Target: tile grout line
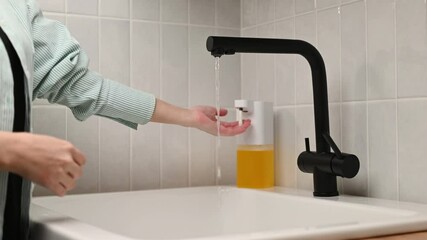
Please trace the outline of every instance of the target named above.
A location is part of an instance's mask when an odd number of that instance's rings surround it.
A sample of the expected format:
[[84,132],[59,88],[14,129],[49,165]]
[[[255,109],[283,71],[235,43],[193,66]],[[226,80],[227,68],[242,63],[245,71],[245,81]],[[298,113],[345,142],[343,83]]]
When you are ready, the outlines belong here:
[[369,92],[368,88],[369,84],[368,65],[368,32],[368,2],[365,0],[363,1],[364,5],[364,11],[365,17],[364,15],[365,24],[364,22],[365,28],[365,80],[366,102],[366,110],[365,108],[366,116],[365,122],[366,124],[366,130],[365,128],[366,136],[366,148],[367,166],[366,164],[367,170],[367,191],[366,195],[370,197],[370,184],[371,186],[370,179],[370,150],[369,117],[369,106],[368,102],[369,98]]
[[293,18],[311,14],[317,11],[321,12],[322,11],[326,11],[335,8],[349,5],[353,4],[357,2],[363,1],[365,0],[353,0],[355,1],[350,1],[345,3],[335,4],[325,7],[320,8],[318,9],[314,8],[313,10],[305,11],[300,13],[296,13],[295,8],[295,1],[294,4],[294,13],[290,16],[286,16],[278,19],[267,21],[261,23],[257,23],[251,26],[242,27],[242,30],[246,30],[254,27],[258,27],[260,25],[264,25],[269,24],[280,21],[288,20]]
[[[98,166],[98,192],[101,192],[101,120],[99,116],[98,118]],[[99,18],[101,6],[101,0],[98,0],[97,20],[98,24],[98,60],[99,58],[98,65],[98,69],[100,73],[101,71],[101,57],[102,55],[100,49],[101,51],[101,19]]]
[[[163,55],[162,57],[163,51],[162,47],[163,37],[163,32],[162,11],[162,6],[163,1],[161,0],[159,2],[159,77],[160,81],[159,86],[159,92],[160,98],[163,98],[163,76],[162,72],[163,62]],[[159,148],[159,186],[161,190],[163,187],[163,143],[163,132],[164,124],[160,124],[159,129],[159,143],[160,141]]]
[[[216,146],[217,143],[218,145],[218,141],[215,139],[215,143],[214,158],[213,160],[214,164],[214,168],[213,173],[214,181],[215,185],[219,185],[218,173],[219,165],[219,161],[218,163],[219,157],[220,146]],[[215,28],[214,30],[217,36],[218,33],[217,30],[218,25],[217,10],[216,12],[217,8],[218,1],[216,0],[215,0],[214,5],[214,24]],[[216,78],[216,73],[214,73],[214,78]],[[216,100],[216,91],[215,93],[215,102]],[[220,136],[217,136],[214,138],[220,138]],[[213,80],[216,81],[216,79]],[[215,88],[216,90],[216,85]]]
[[[66,108],[64,108],[65,114],[65,138],[68,142],[69,141],[68,136],[68,112]],[[65,0],[65,5],[64,7],[65,11],[64,16],[65,14],[65,24],[68,29],[68,0]]]
[[[130,87],[133,87],[133,56],[133,27],[134,29],[132,18],[133,20],[132,8],[133,10],[133,0],[129,0],[129,45],[130,43],[129,49],[130,53],[129,54],[129,83]],[[132,172],[133,166],[133,139],[134,131],[133,133],[129,127],[129,181],[129,188],[131,192],[133,189],[133,170]]]
[[[242,79],[243,73],[243,64],[242,66],[243,55],[239,55],[240,63],[240,99],[244,98],[243,97],[243,78]],[[239,33],[240,31],[240,37],[244,36],[243,35],[243,16],[244,0],[240,0],[240,28]],[[216,32],[216,29],[215,30]]]
[[[341,7],[343,6],[339,6],[338,8],[338,12],[339,18],[338,16],[339,38],[339,72],[340,78],[339,76],[340,100],[339,104],[340,114],[340,137],[341,149],[343,146],[343,118],[343,96],[342,92],[343,88],[342,78],[343,76],[342,71],[343,73],[342,64],[342,16]],[[340,180],[340,184],[342,192],[344,192],[344,180]]]
[[397,57],[397,1],[395,0],[393,1],[394,5],[393,18],[394,24],[394,61],[395,73],[394,71],[395,79],[395,118],[396,126],[395,124],[396,144],[396,174],[397,181],[396,183],[397,195],[396,197],[399,202],[400,200],[400,193],[399,162],[399,133],[398,129],[399,123],[398,112],[399,114],[398,93],[398,78]]
[[[255,77],[256,95],[255,93],[256,99],[259,99],[259,80],[258,75],[260,71],[259,66],[259,54],[255,54]],[[260,0],[256,0],[256,12],[255,17],[256,15],[256,21],[257,25],[255,28],[256,36],[259,37],[259,30],[258,17],[259,19],[258,4]]]
[[[158,20],[158,21],[154,20],[142,19],[131,19],[131,21],[137,22],[148,23],[161,23],[170,25],[181,26],[201,27],[210,28],[216,27],[220,29],[229,30],[240,30],[240,28],[215,25],[196,24],[188,23],[170,22]],[[69,13],[68,16],[72,17],[76,17],[94,19],[108,20],[125,21],[129,21],[130,19],[129,18],[113,17],[105,16],[87,15],[83,14]],[[65,13],[53,12],[45,11],[42,13],[47,14],[53,16],[61,16],[65,15]]]
[[[296,80],[297,74],[296,67],[297,63],[296,60],[296,56],[293,56],[292,61],[293,59],[293,63],[294,91],[294,105],[293,103],[294,111],[294,118],[298,117],[297,116],[297,112],[296,105],[297,107],[296,97],[297,91]],[[296,38],[296,19],[295,15],[296,9],[296,0],[293,0],[293,18],[292,16],[293,22],[293,38]],[[294,174],[295,188],[298,189],[298,167],[296,163],[294,170]],[[297,140],[297,125],[295,120],[294,129],[294,142],[298,141]],[[296,158],[297,152],[297,144],[294,144],[294,152]]]
[[[273,95],[274,93],[273,100],[273,130],[275,126],[275,114],[277,117],[277,110],[275,113],[275,108],[274,108],[277,104],[277,83],[278,79],[277,74],[277,59],[278,57],[275,53],[273,60],[273,67],[274,71],[273,75],[274,81],[273,87],[274,85],[274,90]],[[278,151],[279,153],[277,146],[275,146],[276,138],[273,133],[273,138],[274,156],[273,161],[276,161],[277,157],[279,156]],[[274,37],[276,38],[278,34],[277,33],[276,10],[275,12],[274,10],[274,20],[273,27]],[[274,176],[274,185],[277,186],[278,180],[277,181],[278,175],[276,172],[277,170],[275,166],[273,170]],[[276,1],[273,2],[274,9],[276,9]]]
[[[191,69],[190,63],[191,58],[190,53],[190,18],[191,4],[190,0],[188,0],[187,3],[188,6],[187,11],[187,52],[188,56],[187,61],[187,69],[188,73],[187,82],[188,82],[187,87],[188,94],[187,95],[187,107],[190,107],[191,99],[191,73],[190,75]],[[188,143],[187,149],[188,153],[187,164],[187,186],[191,187],[192,185],[192,176],[191,172],[192,158],[191,154],[192,150],[191,141],[191,129],[187,127],[187,145]]]
[[[274,93],[273,100],[273,107],[276,106],[278,101],[277,100],[277,70],[276,72],[277,66],[277,59],[278,57],[276,53],[273,57],[273,66],[274,72],[273,74],[274,78],[274,82],[273,87],[274,85],[274,90],[273,95]],[[277,22],[275,21],[276,17],[276,11],[274,11],[274,20],[273,27],[274,37],[277,37]],[[276,9],[276,1],[274,1],[273,4],[274,7],[272,8]]]

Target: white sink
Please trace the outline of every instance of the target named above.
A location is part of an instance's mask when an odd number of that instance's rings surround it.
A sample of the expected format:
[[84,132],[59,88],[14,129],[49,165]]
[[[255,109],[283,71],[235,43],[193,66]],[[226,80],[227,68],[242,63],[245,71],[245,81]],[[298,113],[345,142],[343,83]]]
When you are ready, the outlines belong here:
[[53,239],[118,239],[268,239],[349,239],[422,230],[427,229],[427,207],[423,205],[347,196],[324,199],[313,198],[310,193],[300,192],[278,188],[266,191],[243,189],[232,187],[196,187],[190,188],[77,195],[62,198],[54,197],[42,197],[34,198],[31,214],[32,221],[36,223],[32,229],[34,239],[48,240]]

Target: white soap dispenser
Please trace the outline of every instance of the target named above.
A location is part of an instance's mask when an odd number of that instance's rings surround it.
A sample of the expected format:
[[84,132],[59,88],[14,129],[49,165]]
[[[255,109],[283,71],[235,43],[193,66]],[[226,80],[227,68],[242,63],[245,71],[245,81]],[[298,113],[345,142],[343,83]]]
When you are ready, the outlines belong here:
[[237,120],[242,125],[242,119],[251,119],[251,127],[246,130],[245,132],[237,137],[237,141],[238,145],[237,150],[237,186],[245,188],[268,188],[274,186],[274,149],[273,126],[273,104],[270,102],[243,100],[235,100],[235,104]]

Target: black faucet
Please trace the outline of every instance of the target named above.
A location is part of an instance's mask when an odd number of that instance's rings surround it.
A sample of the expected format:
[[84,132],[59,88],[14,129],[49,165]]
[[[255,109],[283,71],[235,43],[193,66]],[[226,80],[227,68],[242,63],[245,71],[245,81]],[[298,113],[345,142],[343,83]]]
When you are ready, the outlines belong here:
[[[348,178],[353,178],[358,173],[360,165],[358,158],[354,155],[341,152],[330,136],[329,129],[328,103],[326,73],[324,62],[322,57],[318,50],[311,44],[302,40],[284,39],[243,38],[237,37],[210,36],[207,40],[207,49],[215,57],[220,57],[223,55],[231,55],[237,53],[264,53],[287,54],[298,54],[303,56],[308,62],[311,68],[313,89],[316,143],[316,152],[310,151],[309,140],[305,138],[306,150],[299,155],[298,160],[298,166],[301,171],[308,173],[313,173],[314,189],[313,196],[327,197],[339,195],[337,188],[337,183],[336,176]],[[331,153],[330,148],[335,152]]]

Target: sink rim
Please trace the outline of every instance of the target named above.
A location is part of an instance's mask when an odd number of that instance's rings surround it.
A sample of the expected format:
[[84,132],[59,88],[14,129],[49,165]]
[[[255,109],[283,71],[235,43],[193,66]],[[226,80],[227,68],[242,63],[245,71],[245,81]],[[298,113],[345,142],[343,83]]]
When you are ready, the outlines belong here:
[[[340,232],[348,237],[368,237],[373,235],[365,235],[360,232],[359,228],[374,229],[378,235],[401,233],[403,228],[407,232],[419,231],[427,229],[427,205],[363,197],[345,195],[329,198],[321,198],[313,197],[311,192],[307,191],[280,187],[269,188],[271,189],[257,190],[257,194],[262,192],[265,194],[282,194],[288,197],[299,197],[324,201],[323,203],[330,204],[326,201],[338,202],[345,205],[349,204],[353,206],[378,209],[389,211],[396,210],[409,213],[408,218],[382,223],[370,224],[358,223],[356,231],[353,225],[349,225],[335,226],[323,229],[317,228],[315,232],[306,231],[302,237],[300,230],[294,231],[290,229],[282,230],[275,230],[248,234],[235,234],[198,238],[188,238],[191,239],[236,239],[243,237],[246,239],[296,239],[316,236],[316,239],[338,239],[333,237]],[[89,224],[75,219],[71,217],[36,204],[39,200],[55,198],[58,197],[46,196],[48,197],[34,197],[32,203],[32,209],[40,215],[36,215],[32,214],[31,219],[37,222],[46,222],[50,225],[42,224],[38,225],[39,230],[48,230],[63,231],[71,226],[92,231],[97,234],[106,235],[116,234],[115,239],[122,240],[135,239],[126,236],[122,236],[104,229]],[[84,195],[99,195],[136,194],[139,192],[149,193],[151,191],[179,191],[183,189],[201,189],[205,188],[214,189],[238,189],[234,186],[209,186],[203,187],[146,190],[129,192],[79,194],[67,196],[67,198],[75,198]],[[381,231],[376,228],[385,226],[392,227],[394,231]],[[87,238],[78,238],[81,239],[93,239],[94,236]],[[251,189],[239,189],[240,190],[255,191]],[[333,228],[334,234],[329,233]],[[284,233],[288,238],[283,238]],[[58,223],[53,220],[60,220]],[[100,235],[95,236],[100,238]]]

